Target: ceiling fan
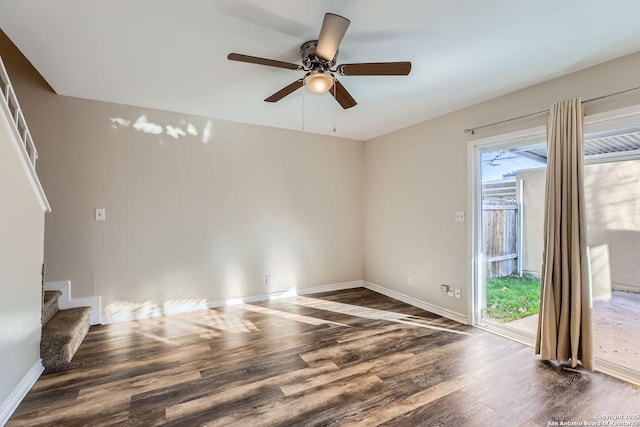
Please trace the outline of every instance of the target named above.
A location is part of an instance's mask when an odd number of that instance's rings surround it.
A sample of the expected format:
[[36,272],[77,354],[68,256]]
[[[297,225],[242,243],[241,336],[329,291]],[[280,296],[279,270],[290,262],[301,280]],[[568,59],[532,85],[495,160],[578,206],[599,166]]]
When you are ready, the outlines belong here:
[[304,76],[276,92],[263,101],[270,102],[277,102],[298,89],[305,85],[314,93],[324,93],[329,92],[345,110],[358,104],[341,83],[336,79],[335,75],[346,76],[400,76],[409,75],[411,68],[411,61],[342,64],[335,67],[339,46],[350,23],[349,19],[330,13],[326,12],[318,39],[306,41],[301,45],[300,50],[303,65],[235,53],[230,53],[226,59],[237,61],[307,72]]

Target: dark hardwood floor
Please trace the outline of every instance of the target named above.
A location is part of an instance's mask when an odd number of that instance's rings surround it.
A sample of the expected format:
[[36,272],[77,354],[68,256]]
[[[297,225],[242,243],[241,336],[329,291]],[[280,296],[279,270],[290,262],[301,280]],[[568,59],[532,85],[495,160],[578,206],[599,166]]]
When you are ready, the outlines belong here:
[[[640,412],[640,389],[598,373],[570,370],[540,361],[529,347],[483,331],[453,322],[362,288],[220,308],[156,318],[92,327],[67,371],[42,375],[10,420],[7,426],[98,426],[102,425],[251,426],[549,426],[569,422],[603,422],[602,416],[637,416]],[[639,425],[640,418],[627,420]]]

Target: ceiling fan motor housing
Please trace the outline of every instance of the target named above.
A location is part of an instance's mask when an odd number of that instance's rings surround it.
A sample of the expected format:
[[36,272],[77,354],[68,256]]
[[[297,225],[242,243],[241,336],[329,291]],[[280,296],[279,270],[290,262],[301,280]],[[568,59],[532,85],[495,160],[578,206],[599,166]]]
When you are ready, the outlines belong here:
[[330,61],[326,61],[316,56],[316,51],[318,40],[311,40],[306,42],[301,45],[300,50],[302,61],[305,68],[311,70],[316,70],[329,71],[331,67],[335,66],[338,54],[337,50],[332,60]]

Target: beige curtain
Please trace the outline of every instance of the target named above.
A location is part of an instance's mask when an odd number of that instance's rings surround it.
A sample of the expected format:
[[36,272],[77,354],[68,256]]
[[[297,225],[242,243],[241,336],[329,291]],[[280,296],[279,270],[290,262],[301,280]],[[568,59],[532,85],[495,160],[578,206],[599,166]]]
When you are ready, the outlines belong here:
[[548,158],[546,181],[544,239],[544,247],[541,283],[541,296],[536,345],[536,354],[540,354],[543,360],[570,361],[573,368],[580,362],[586,369],[593,370],[591,306],[591,287],[586,238],[586,218],[583,183],[584,145],[582,104],[580,99],[572,99],[553,105],[550,111],[547,130]]

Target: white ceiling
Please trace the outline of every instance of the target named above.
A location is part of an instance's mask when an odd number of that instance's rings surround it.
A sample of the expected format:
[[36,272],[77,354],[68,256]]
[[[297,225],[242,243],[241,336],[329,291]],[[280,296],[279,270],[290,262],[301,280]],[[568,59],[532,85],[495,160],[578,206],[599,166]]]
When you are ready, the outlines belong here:
[[[58,0],[2,0],[0,4],[0,26],[59,94],[296,130],[305,131],[365,140],[494,97],[640,50],[640,1],[636,0],[370,0],[331,1],[267,0]],[[413,67],[409,77],[343,77],[339,79],[359,104],[350,110],[342,110],[329,95],[316,95],[300,89],[274,105],[262,100],[302,76],[303,72],[229,61],[225,57],[232,52],[298,63],[301,42],[317,38],[325,11],[348,17],[352,22],[341,45],[337,63],[353,62],[412,61]]]

